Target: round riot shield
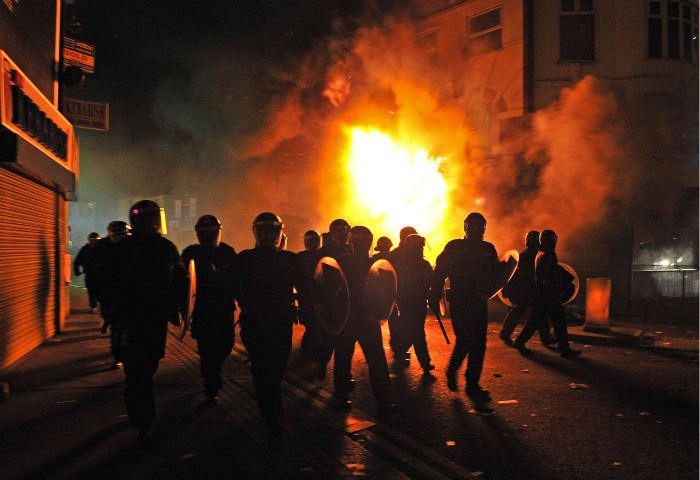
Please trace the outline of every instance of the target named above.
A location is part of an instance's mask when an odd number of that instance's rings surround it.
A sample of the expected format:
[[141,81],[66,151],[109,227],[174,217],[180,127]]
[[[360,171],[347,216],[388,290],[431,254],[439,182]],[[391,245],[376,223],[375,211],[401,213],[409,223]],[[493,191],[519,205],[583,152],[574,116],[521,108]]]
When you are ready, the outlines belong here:
[[342,269],[336,260],[331,257],[322,257],[317,264],[314,273],[314,280],[316,293],[314,302],[314,306],[320,325],[324,331],[331,335],[338,335],[345,327],[349,313],[349,293],[346,279]]
[[559,267],[563,270],[562,274],[563,280],[563,285],[562,304],[564,305],[573,301],[576,297],[578,293],[580,284],[579,278],[575,270],[567,264],[559,262]]
[[190,326],[194,310],[196,295],[197,285],[195,262],[193,258],[188,265],[188,272],[189,282],[184,310],[180,312],[179,322],[177,325],[173,324],[169,324],[169,329],[178,339],[183,340]]
[[517,267],[519,259],[519,253],[515,250],[508,250],[499,257],[499,261],[493,264],[489,270],[483,276],[479,286],[479,294],[482,299],[487,300],[492,298],[497,295],[502,288],[506,285],[513,275]]
[[370,320],[382,323],[388,320],[390,314],[396,303],[397,289],[397,280],[396,273],[391,263],[384,259],[379,259],[372,265],[365,278],[365,282],[363,288],[363,306],[367,315]]

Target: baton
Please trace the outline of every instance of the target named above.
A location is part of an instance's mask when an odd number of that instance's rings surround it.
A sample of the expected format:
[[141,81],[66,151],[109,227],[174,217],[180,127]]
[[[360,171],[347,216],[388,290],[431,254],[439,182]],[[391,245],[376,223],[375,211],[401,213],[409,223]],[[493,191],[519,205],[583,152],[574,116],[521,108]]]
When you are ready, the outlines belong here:
[[443,324],[439,311],[433,311],[433,312],[436,316],[438,322],[443,334],[447,344],[449,345],[450,341]]

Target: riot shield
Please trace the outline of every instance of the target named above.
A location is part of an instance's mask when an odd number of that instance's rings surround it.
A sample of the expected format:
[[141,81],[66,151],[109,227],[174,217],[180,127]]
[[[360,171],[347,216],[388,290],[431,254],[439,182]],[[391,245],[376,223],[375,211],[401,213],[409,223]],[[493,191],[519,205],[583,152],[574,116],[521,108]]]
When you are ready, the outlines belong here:
[[367,316],[370,320],[382,323],[387,320],[396,303],[397,289],[397,280],[396,273],[391,263],[384,259],[379,259],[372,265],[365,278],[362,295],[364,308]]
[[169,325],[169,329],[178,339],[183,340],[190,326],[193,314],[195,304],[197,287],[197,283],[195,263],[194,259],[191,259],[188,265],[188,270],[189,282],[185,305],[183,309],[180,313],[179,324],[176,325],[172,324]]
[[482,299],[487,300],[492,298],[497,295],[502,288],[506,285],[513,275],[517,267],[519,259],[519,253],[515,250],[508,250],[498,258],[500,260],[492,265],[482,278],[479,287],[479,295]]
[[[562,297],[562,304],[564,305],[573,301],[578,294],[580,282],[577,274],[573,268],[567,264],[563,263],[559,263],[559,267],[562,271],[562,282],[563,286]],[[505,296],[506,288],[505,288],[498,292],[499,297],[504,304],[510,307],[514,307],[516,305],[520,305],[517,300],[513,301],[513,295]],[[515,281],[518,271],[516,272],[511,280],[507,285],[508,288],[511,282]],[[535,287],[535,295],[536,293],[536,285]]]
[[342,269],[335,259],[331,257],[323,257],[318,261],[314,273],[315,293],[314,307],[320,324],[324,331],[331,335],[336,335],[342,331],[346,324],[349,313],[349,293],[346,279]]
[[563,287],[562,300],[563,305],[570,303],[575,299],[578,293],[580,283],[579,278],[575,270],[567,264],[559,262],[559,266],[562,271],[562,283]]

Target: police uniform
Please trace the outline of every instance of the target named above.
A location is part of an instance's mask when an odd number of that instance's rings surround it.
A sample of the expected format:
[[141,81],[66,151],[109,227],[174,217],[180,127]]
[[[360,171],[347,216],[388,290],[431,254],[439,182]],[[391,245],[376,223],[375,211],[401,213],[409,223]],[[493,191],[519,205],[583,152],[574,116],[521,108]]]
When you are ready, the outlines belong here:
[[450,279],[450,309],[452,325],[456,339],[452,355],[447,369],[448,385],[455,391],[457,386],[453,384],[456,373],[467,356],[469,356],[465,375],[467,392],[473,389],[480,389],[479,385],[486,348],[486,338],[488,318],[487,301],[479,295],[478,290],[482,277],[498,259],[496,249],[491,243],[478,239],[464,239],[450,240],[437,258],[432,281],[431,294],[432,298],[431,305],[435,305],[439,301],[446,277]]
[[292,345],[292,332],[296,317],[294,290],[296,287],[300,306],[308,300],[311,289],[311,277],[300,258],[295,253],[278,249],[274,246],[265,245],[242,251],[236,255],[234,262],[234,284],[235,296],[241,311],[239,317],[241,338],[250,356],[253,380],[257,399],[262,416],[272,428],[277,428],[283,412],[281,398],[281,381],[287,365]]
[[191,260],[195,261],[197,284],[196,298],[191,327],[192,337],[196,339],[200,358],[200,369],[207,397],[213,401],[222,386],[221,370],[223,363],[230,354],[235,343],[234,320],[235,304],[233,286],[233,264],[236,253],[234,248],[222,241],[218,246],[197,244],[188,246],[181,255],[186,266]]

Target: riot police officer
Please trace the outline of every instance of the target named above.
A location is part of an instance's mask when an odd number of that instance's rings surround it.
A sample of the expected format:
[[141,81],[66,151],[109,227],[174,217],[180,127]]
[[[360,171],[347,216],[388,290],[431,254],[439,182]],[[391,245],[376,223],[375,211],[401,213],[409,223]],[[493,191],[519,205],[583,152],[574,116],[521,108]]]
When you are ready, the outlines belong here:
[[235,305],[233,287],[233,264],[236,253],[234,248],[221,241],[222,225],[216,216],[207,214],[200,217],[194,227],[199,244],[190,245],[183,250],[182,257],[186,265],[194,259],[197,282],[196,298],[191,327],[192,337],[196,339],[200,358],[200,369],[208,404],[217,403],[218,393],[222,386],[221,370],[224,362],[231,352],[235,341],[234,324]]
[[273,213],[264,211],[253,220],[253,231],[256,243],[254,248],[241,251],[234,259],[234,287],[235,297],[241,310],[239,315],[241,339],[249,354],[255,391],[261,414],[273,435],[279,433],[283,411],[281,397],[281,381],[288,362],[292,346],[292,330],[297,318],[294,289],[298,292],[298,301],[301,308],[309,301],[312,285],[311,276],[297,253],[279,249],[283,226],[282,220]]
[[[307,302],[304,307],[299,309],[299,321],[304,326],[305,330],[301,340],[301,351],[302,355],[311,355],[319,361],[326,356],[319,353],[319,347],[322,333],[315,312],[314,305]],[[309,230],[305,232],[303,241],[305,249],[297,253],[307,268],[308,271],[312,276],[318,263],[321,258],[320,251],[322,244],[321,234],[315,230]]]
[[561,356],[565,358],[573,358],[581,354],[580,350],[572,349],[569,344],[566,318],[562,303],[566,286],[563,277],[563,270],[559,264],[556,249],[558,238],[554,230],[542,230],[539,238],[541,251],[536,255],[535,266],[536,294],[533,314],[521,331],[514,343],[516,348],[524,355],[528,356],[532,354],[525,345],[540,325],[550,319],[553,327]]
[[[109,272],[113,270],[113,266],[108,264],[111,258],[110,253],[112,249],[116,248],[116,244],[131,234],[131,226],[123,221],[112,221],[107,225],[108,237],[100,239],[97,243],[94,249],[92,259],[92,266],[94,278],[94,283],[96,287],[96,297],[100,304],[100,312],[103,318],[103,324],[101,330],[103,334],[107,333],[114,311],[114,302],[111,297],[109,289],[105,286],[105,279],[101,275],[109,275]],[[114,366],[119,367],[121,361],[117,361]]]
[[407,366],[408,361],[400,359],[412,345],[417,358],[426,376],[435,368],[431,363],[424,329],[427,312],[427,306],[433,270],[429,262],[425,260],[423,251],[426,241],[424,237],[416,234],[409,234],[404,241],[404,252],[394,266],[396,271],[398,291],[397,296],[397,304],[399,315],[398,322],[402,327],[396,331],[397,338],[392,338],[393,344],[396,349],[395,362],[400,366]]
[[[319,257],[330,257],[337,260],[344,255],[352,254],[352,248],[348,242],[350,230],[350,225],[345,219],[339,218],[332,221],[329,226],[329,232],[322,234],[322,246],[319,252]],[[315,356],[318,364],[317,377],[320,381],[326,378],[327,366],[332,357],[335,346],[335,341],[334,337],[325,332],[323,329],[319,329],[319,340]]]
[[483,240],[486,229],[486,220],[481,213],[474,212],[467,215],[464,221],[465,238],[452,240],[446,244],[443,251],[438,255],[433,275],[430,297],[430,308],[434,311],[439,311],[439,302],[442,297],[445,279],[450,278],[450,294],[449,298],[452,324],[456,339],[452,355],[446,372],[448,388],[453,391],[457,391],[457,372],[468,354],[465,392],[469,397],[482,399],[489,398],[489,391],[482,388],[480,382],[486,348],[486,338],[488,318],[487,299],[480,295],[479,286],[484,283],[484,277],[499,260],[494,245]]
[[[539,237],[540,231],[529,231],[526,236],[525,243],[526,249],[519,253],[518,267],[512,278],[502,290],[503,296],[509,299],[513,305],[506,316],[499,338],[509,346],[513,346],[512,333],[521,319],[532,306],[535,298],[535,274],[534,270],[535,260],[540,247]],[[539,327],[540,337],[543,345],[548,346],[555,341],[550,332],[548,321],[542,321]]]
[[123,363],[125,376],[125,387],[124,398],[128,415],[131,421],[139,430],[138,444],[150,445],[150,433],[156,415],[153,391],[153,376],[157,371],[160,359],[164,357],[168,322],[179,323],[179,310],[185,300],[188,281],[185,268],[176,246],[162,236],[160,207],[155,201],[141,200],[132,206],[128,215],[133,233],[118,242],[110,255],[111,259],[106,284],[114,301],[114,328],[118,335],[115,346]]
[[353,254],[338,257],[338,262],[346,276],[350,302],[348,319],[344,329],[339,333],[335,340],[334,371],[334,397],[338,406],[346,407],[350,405],[349,395],[353,388],[351,369],[352,359],[356,343],[360,344],[367,362],[370,381],[377,406],[379,415],[383,416],[392,412],[394,405],[390,401],[390,377],[383,344],[380,320],[371,318],[366,310],[362,294],[368,272],[374,262],[370,256],[370,251],[373,241],[373,235],[367,227],[355,226],[350,231],[349,239]]

